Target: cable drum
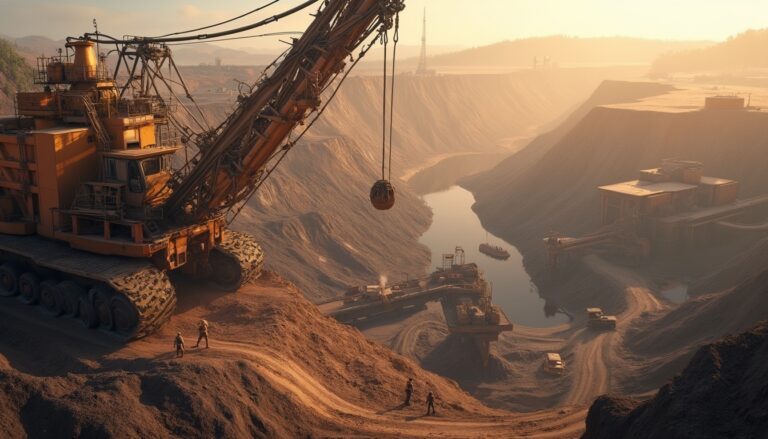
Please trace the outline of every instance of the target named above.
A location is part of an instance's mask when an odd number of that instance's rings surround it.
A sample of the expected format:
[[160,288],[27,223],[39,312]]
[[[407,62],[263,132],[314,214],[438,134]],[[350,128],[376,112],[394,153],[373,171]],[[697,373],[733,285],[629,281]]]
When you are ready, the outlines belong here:
[[370,191],[370,201],[375,208],[379,210],[388,210],[393,207],[395,200],[395,192],[394,187],[389,180],[382,179],[375,182]]

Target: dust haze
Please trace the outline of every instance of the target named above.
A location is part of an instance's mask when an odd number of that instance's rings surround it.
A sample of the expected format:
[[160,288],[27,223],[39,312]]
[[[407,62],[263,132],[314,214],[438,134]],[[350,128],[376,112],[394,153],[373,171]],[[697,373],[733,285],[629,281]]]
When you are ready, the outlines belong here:
[[107,437],[385,437],[689,438],[763,437],[768,429],[768,293],[768,177],[765,168],[768,140],[768,31],[758,19],[765,6],[749,1],[728,6],[690,2],[513,2],[490,0],[476,6],[453,0],[295,1],[240,5],[230,1],[198,6],[171,2],[148,9],[112,3],[76,4],[66,10],[45,2],[9,2],[0,21],[0,404],[0,434],[10,438]]

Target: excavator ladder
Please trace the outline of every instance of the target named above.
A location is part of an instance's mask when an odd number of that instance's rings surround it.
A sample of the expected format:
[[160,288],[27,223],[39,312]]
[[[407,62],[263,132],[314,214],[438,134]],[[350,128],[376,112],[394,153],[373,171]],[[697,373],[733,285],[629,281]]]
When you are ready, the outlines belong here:
[[98,144],[103,151],[109,151],[111,143],[107,132],[100,120],[94,104],[89,96],[83,96],[83,102],[86,115],[89,121],[90,126],[95,132]]

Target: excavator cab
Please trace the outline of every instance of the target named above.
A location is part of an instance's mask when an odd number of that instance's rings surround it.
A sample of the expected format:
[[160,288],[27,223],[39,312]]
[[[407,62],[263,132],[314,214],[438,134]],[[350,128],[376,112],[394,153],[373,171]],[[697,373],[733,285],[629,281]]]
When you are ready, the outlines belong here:
[[160,205],[167,199],[171,192],[168,184],[171,178],[171,157],[179,149],[175,147],[155,147],[140,149],[128,149],[101,153],[102,168],[100,181],[90,181],[82,183],[75,198],[73,209],[87,212],[96,210],[112,216],[132,218],[145,218],[152,209]]
[[175,147],[156,147],[158,148],[130,149],[103,153],[103,182],[121,184],[125,185],[125,202],[128,208],[156,207],[162,204],[170,194],[168,184],[171,178],[171,161],[173,154],[179,149]]

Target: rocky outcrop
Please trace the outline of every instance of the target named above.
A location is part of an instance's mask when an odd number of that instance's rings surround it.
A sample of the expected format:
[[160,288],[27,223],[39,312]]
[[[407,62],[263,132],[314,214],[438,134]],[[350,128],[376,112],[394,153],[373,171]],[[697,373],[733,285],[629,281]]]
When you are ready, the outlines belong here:
[[668,384],[662,387],[654,398],[649,401],[640,403],[634,400],[604,396],[595,401],[589,411],[586,422],[586,431],[582,439],[622,438],[667,439],[700,438],[768,438],[768,340],[768,322],[764,322],[745,333],[728,337],[699,349],[685,369]]

